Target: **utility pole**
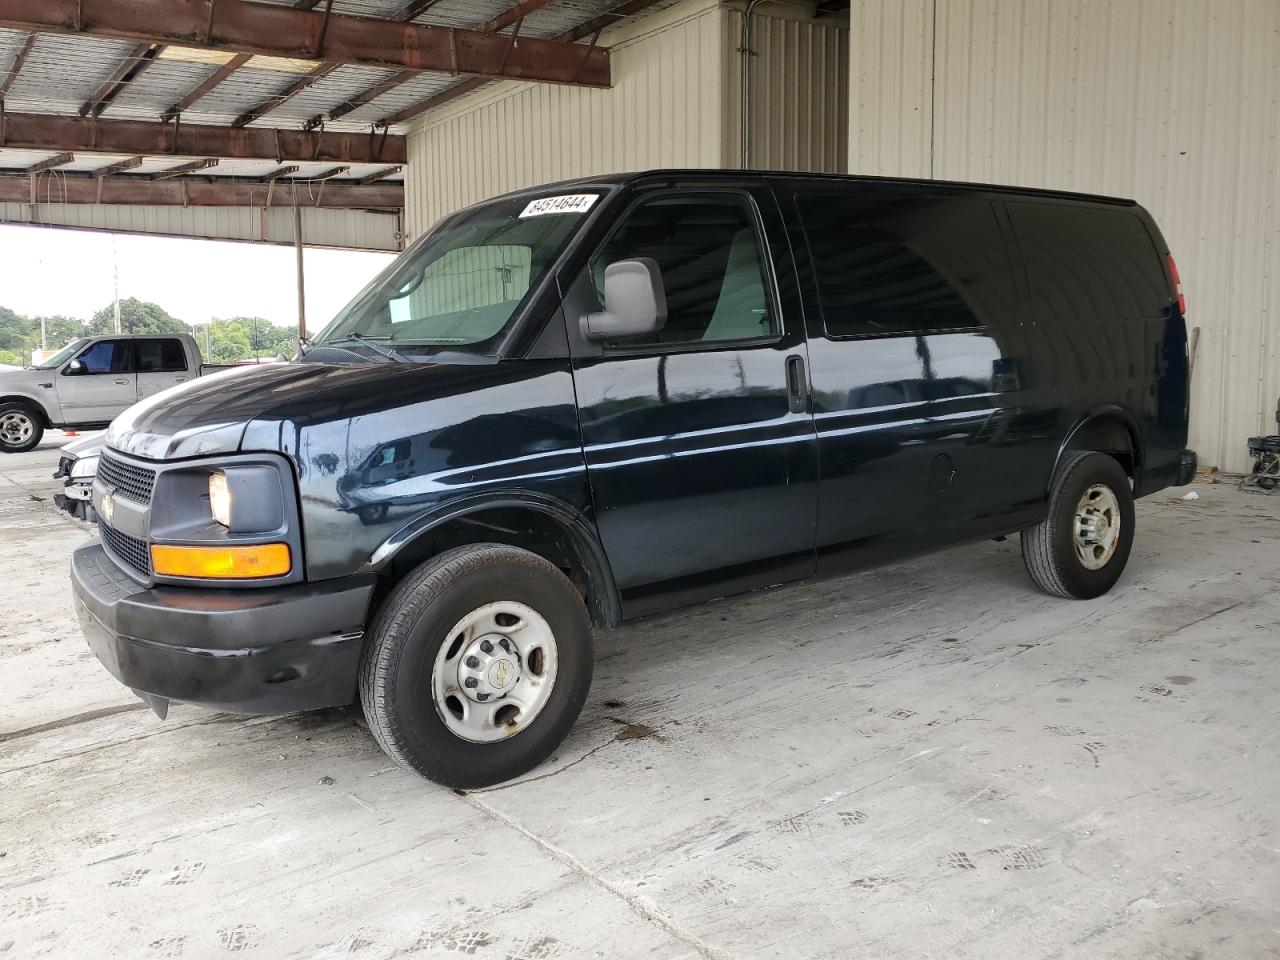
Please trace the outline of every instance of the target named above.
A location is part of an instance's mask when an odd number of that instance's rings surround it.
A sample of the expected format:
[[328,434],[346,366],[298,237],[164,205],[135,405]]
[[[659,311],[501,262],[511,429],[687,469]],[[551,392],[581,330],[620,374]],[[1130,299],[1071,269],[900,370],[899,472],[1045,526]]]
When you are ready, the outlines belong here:
[[114,299],[113,307],[114,321],[114,332],[118,334],[122,333],[121,313],[118,283],[118,262],[116,238],[113,233],[112,239],[113,273]]
[[298,312],[298,329],[299,349],[307,335],[304,284],[303,253],[303,235],[301,209],[298,203],[297,188],[296,182],[293,187],[294,213],[294,235],[296,255],[296,269]]

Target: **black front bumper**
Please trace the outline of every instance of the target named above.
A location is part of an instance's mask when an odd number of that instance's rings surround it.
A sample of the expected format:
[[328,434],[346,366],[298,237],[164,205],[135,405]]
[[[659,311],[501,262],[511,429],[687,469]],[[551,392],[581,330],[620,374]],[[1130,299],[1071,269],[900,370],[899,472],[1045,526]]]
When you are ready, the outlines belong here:
[[120,570],[97,543],[74,552],[71,569],[76,610],[90,647],[113,676],[149,700],[174,700],[204,704],[240,713],[279,713],[349,704],[355,700],[364,629],[374,585],[372,576],[283,587],[255,589],[190,589],[170,587],[143,588]]

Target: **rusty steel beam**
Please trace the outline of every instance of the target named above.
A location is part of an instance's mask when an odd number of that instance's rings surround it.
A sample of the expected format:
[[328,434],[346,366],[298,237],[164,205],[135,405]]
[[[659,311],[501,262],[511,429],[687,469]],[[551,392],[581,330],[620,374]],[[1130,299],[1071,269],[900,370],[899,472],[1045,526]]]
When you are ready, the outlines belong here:
[[313,71],[290,84],[283,90],[242,114],[233,121],[233,127],[241,127],[251,123],[281,106],[291,98],[309,87],[342,65],[336,62],[325,62],[318,65]]
[[440,0],[410,0],[390,18],[395,22],[409,22],[440,2]]
[[[628,0],[613,9],[563,33],[553,39],[557,42],[566,43],[579,49],[594,49],[576,45],[576,41],[588,37],[594,37],[605,28],[637,15],[659,0]],[[381,120],[380,124],[391,125],[405,122],[427,111],[435,108],[482,87],[490,78],[477,77],[459,82],[436,94],[415,103]],[[502,19],[507,14],[501,14],[489,23]]]
[[64,152],[31,165],[22,170],[21,172],[28,175],[34,174],[68,164],[74,161],[74,155],[69,152]]
[[267,159],[282,163],[318,161],[348,164],[361,163],[406,163],[405,138],[387,134],[315,132],[267,128],[235,129],[222,126],[119,120],[92,120],[84,118],[28,114],[6,113],[0,146],[21,149],[156,156]]
[[392,89],[420,75],[418,71],[401,71],[378,84],[365,90],[331,109],[326,113],[316,115],[303,124],[304,129],[313,129],[321,125],[326,119],[335,120],[363,106]]
[[189,162],[159,171],[150,175],[150,180],[160,181],[197,172],[217,165],[220,161],[215,158],[207,158]]
[[21,71],[35,43],[36,35],[33,33],[28,35],[18,52],[13,64],[3,80],[0,80],[0,101],[1,103]]
[[306,182],[326,181],[346,173],[350,170],[349,166],[338,166],[315,174],[308,174],[297,178],[298,180]]
[[168,108],[162,115],[162,119],[169,120],[174,118],[216,87],[232,73],[252,58],[247,54],[238,54],[226,63],[220,66],[207,78]]
[[[54,179],[42,178],[36,182],[36,202],[51,202],[81,204],[172,205],[193,206],[292,207],[291,190],[271,190],[271,185],[254,181],[223,178],[204,178],[194,181],[153,181],[139,177],[95,178],[86,174],[65,174]],[[402,210],[404,202],[403,188],[398,184],[361,185],[330,181],[313,197],[303,197],[303,205],[335,209]],[[0,202],[32,202],[32,177],[0,171]]]
[[[304,125],[304,129],[315,129],[326,119],[335,120],[371,102],[378,97],[412,79],[419,74],[415,71],[401,71],[379,84],[366,90],[323,114],[310,118]],[[529,14],[547,5],[552,0],[522,0],[505,11],[475,28],[479,32],[496,33],[513,24],[517,25]]]
[[587,49],[553,40],[522,38],[516,44],[511,38],[478,30],[404,23],[237,0],[40,0],[5,0],[0,7],[0,26],[75,34],[83,34],[195,46],[241,53],[324,60],[353,65],[366,65],[601,87],[610,86],[609,51],[596,47]]
[[659,0],[628,0],[618,6],[559,35],[554,39],[564,42],[572,42],[595,35],[601,31],[620,22],[636,16],[655,4]]
[[521,0],[521,1],[484,23],[474,28],[483,32],[498,32],[522,20],[528,15],[546,6],[552,0]]
[[365,176],[355,182],[363,185],[372,183],[398,173],[402,170],[402,166],[393,166],[376,171]]
[[291,176],[300,169],[297,165],[289,165],[277,169],[259,178],[262,182],[268,182],[282,178]]
[[110,76],[86,102],[80,106],[78,112],[80,116],[99,116],[123,90],[151,64],[162,48],[156,44],[144,43],[136,46],[128,53],[123,61]]
[[135,156],[96,169],[90,172],[90,176],[97,178],[110,176],[140,166],[144,158],[140,156]]

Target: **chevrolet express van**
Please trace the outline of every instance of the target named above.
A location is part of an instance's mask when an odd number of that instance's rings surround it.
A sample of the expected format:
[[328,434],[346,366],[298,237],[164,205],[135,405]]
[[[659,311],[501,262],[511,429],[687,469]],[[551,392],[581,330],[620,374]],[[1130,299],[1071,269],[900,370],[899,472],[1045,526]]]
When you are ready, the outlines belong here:
[[288,364],[204,377],[139,403],[111,425],[92,490],[102,540],[73,555],[75,603],[89,643],[105,666],[163,715],[171,699],[245,712],[284,712],[360,702],[377,742],[397,761],[438,782],[465,789],[518,776],[550,756],[581,712],[592,676],[592,629],[698,602],[973,541],[1018,534],[1031,579],[1050,594],[1086,600],[1107,592],[1122,574],[1135,536],[1134,499],[1189,480],[1187,336],[1175,265],[1151,216],[1130,200],[967,184],[772,173],[660,171],[567,182],[499,197],[452,214],[410,247]]

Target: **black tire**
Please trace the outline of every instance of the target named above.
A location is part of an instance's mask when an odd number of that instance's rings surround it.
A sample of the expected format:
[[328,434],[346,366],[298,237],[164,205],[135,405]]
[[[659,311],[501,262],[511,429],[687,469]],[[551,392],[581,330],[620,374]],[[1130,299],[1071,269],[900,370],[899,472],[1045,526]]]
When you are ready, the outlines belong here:
[[[1092,452],[1075,453],[1059,468],[1050,497],[1048,515],[1041,524],[1021,531],[1021,546],[1024,562],[1033,581],[1047,593],[1069,599],[1092,599],[1107,593],[1121,576],[1127,562],[1134,538],[1135,520],[1131,483],[1120,463],[1106,454]],[[1082,498],[1095,485],[1104,486],[1114,496],[1120,518],[1120,530],[1113,552],[1098,569],[1089,569],[1078,553],[1075,532],[1076,512]]]
[[[593,672],[593,645],[590,621],[582,597],[563,573],[540,555],[502,544],[479,544],[452,549],[422,564],[397,585],[382,604],[374,618],[361,663],[360,698],[370,730],[383,750],[397,762],[440,784],[457,788],[476,788],[515,778],[546,760],[567,735],[586,701]],[[438,653],[455,625],[481,606],[500,601],[517,601],[537,611],[554,633],[559,668],[547,701],[529,725],[503,741],[479,743],[466,740],[448,729],[433,700],[432,677]]]
[[[15,401],[0,404],[0,453],[18,453],[32,450],[40,443],[45,429],[42,415],[30,405]],[[24,419],[30,435],[20,441],[10,439],[5,435],[14,433],[9,421],[13,421],[12,426],[17,430],[17,424]]]

